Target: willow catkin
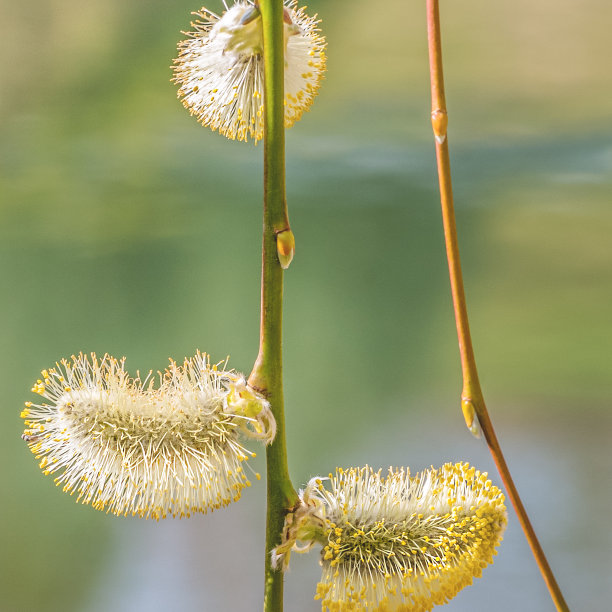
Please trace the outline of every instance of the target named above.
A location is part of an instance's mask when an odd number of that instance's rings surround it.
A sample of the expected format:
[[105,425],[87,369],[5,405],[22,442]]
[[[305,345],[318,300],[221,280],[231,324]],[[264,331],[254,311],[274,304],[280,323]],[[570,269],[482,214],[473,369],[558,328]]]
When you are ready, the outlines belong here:
[[240,498],[242,488],[251,485],[243,470],[243,462],[254,455],[241,444],[240,436],[255,437],[270,442],[274,435],[275,423],[266,400],[250,389],[241,375],[211,366],[207,355],[199,353],[180,366],[173,362],[160,377],[160,385],[155,389],[153,378],[132,379],[124,369],[124,362],[107,355],[100,360],[93,354],[73,356],[71,361],[64,360],[42,373],[32,390],[47,400],[39,405],[28,401],[22,413],[27,427],[24,436],[45,474],[54,474],[56,483],[83,503],[111,513],[160,519],[169,515],[185,516],[218,508]]

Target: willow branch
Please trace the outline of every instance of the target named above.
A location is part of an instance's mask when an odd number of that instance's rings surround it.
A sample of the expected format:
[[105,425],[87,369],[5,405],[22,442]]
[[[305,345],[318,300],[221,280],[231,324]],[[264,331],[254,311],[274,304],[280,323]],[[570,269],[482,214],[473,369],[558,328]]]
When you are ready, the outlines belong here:
[[447,131],[448,120],[444,89],[438,0],[427,0],[427,18],[432,100],[432,122],[435,140],[443,222],[453,304],[456,322],[463,377],[461,404],[467,426],[474,433],[481,428],[507,492],[557,610],[565,612],[569,610],[539,542],[517,490],[502,452],[485,404],[478,376],[470,332],[459,253],[452,189]]
[[267,449],[267,497],[264,612],[281,612],[283,608],[283,574],[271,566],[271,550],[279,544],[286,513],[297,502],[297,496],[289,477],[285,436],[284,404],[282,380],[282,327],[283,271],[277,253],[277,236],[289,229],[285,192],[284,73],[283,0],[260,0],[263,30],[264,52],[264,109],[265,117],[264,140],[264,197],[260,339],[259,353],[248,383],[268,397],[276,421],[277,429],[275,440]]

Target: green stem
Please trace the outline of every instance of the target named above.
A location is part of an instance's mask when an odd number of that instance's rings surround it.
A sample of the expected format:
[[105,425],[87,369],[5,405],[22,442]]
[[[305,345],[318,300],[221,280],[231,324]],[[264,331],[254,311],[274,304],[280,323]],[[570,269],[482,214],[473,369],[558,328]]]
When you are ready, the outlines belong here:
[[250,385],[265,394],[269,401],[276,421],[277,429],[275,440],[267,449],[267,499],[264,612],[283,612],[283,573],[271,567],[271,550],[279,544],[286,513],[297,501],[297,495],[289,477],[286,448],[282,375],[282,323],[283,271],[278,259],[276,237],[279,232],[289,229],[285,192],[284,71],[283,0],[260,0],[264,46],[264,201],[260,345],[258,357],[248,381]]
[[559,612],[570,612],[568,608],[521,500],[504,457],[485,404],[478,376],[470,332],[461,268],[453,200],[447,132],[448,121],[444,89],[438,0],[427,0],[427,14],[432,103],[432,122],[435,138],[443,222],[451,287],[463,376],[462,407],[467,426],[474,432],[479,424],[482,430],[505,487],[554,603]]

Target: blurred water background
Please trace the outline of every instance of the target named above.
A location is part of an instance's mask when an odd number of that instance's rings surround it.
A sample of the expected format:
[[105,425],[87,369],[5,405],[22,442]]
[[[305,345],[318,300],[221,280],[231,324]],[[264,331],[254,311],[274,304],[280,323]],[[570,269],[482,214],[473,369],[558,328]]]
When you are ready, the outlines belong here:
[[[179,360],[200,348],[248,373],[258,346],[262,148],[231,142],[199,126],[176,100],[169,67],[194,3],[159,1],[4,1],[0,23],[0,267],[2,276],[0,369],[5,396],[0,407],[0,460],[4,466],[0,510],[0,610],[62,612],[252,611],[261,609],[265,483],[256,483],[237,504],[209,516],[158,523],[108,516],[74,503],[41,473],[21,439],[20,409],[39,370],[78,351],[125,355],[131,372],[164,369],[169,355]],[[611,5],[603,0],[490,3],[467,0],[442,6],[451,149],[461,247],[476,351],[489,408],[523,498],[572,610],[608,611],[612,594],[612,539],[608,518],[611,499],[612,273]],[[288,443],[291,474],[296,484],[341,465],[410,465],[413,470],[464,459],[494,473],[486,448],[466,431],[459,408],[460,374],[444,253],[430,124],[424,3],[313,0],[329,42],[329,72],[313,110],[287,134],[288,199],[298,253],[286,277],[285,352]],[[545,611],[554,610],[513,512],[497,562],[448,606],[447,610]],[[316,553],[294,559],[286,583],[288,612],[319,610],[312,597],[319,572]]]

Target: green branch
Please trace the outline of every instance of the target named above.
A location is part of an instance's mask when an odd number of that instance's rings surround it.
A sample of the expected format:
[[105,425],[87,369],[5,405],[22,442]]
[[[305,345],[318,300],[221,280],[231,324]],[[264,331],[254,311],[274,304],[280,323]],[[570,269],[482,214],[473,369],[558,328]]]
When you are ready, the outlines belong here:
[[259,353],[248,383],[267,396],[278,427],[275,440],[267,449],[267,500],[264,612],[281,612],[283,608],[283,573],[271,567],[271,550],[279,544],[286,513],[297,502],[297,496],[289,477],[286,449],[282,376],[282,325],[283,269],[278,257],[277,235],[289,229],[285,191],[284,62],[283,0],[260,0],[264,47],[264,109],[265,117],[264,140],[264,205],[260,345]]

